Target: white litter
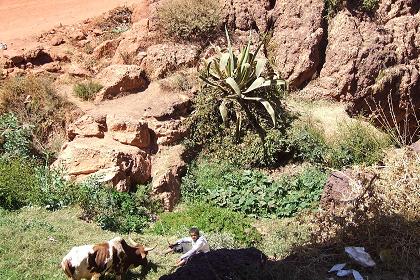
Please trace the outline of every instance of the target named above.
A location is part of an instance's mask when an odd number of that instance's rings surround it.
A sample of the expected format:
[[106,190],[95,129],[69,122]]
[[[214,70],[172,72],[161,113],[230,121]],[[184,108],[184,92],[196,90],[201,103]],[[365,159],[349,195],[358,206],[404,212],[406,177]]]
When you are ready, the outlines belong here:
[[[349,256],[351,258],[357,262],[359,264],[365,267],[372,267],[376,265],[376,264],[368,253],[366,252],[364,247],[345,247],[345,251]],[[354,279],[355,280],[364,280],[364,279],[360,273],[356,270],[352,269],[343,269],[346,265],[346,263],[340,263],[342,264],[337,264],[332,267],[328,272],[335,272],[337,276],[342,277],[344,277],[352,275]]]
[[345,252],[353,259],[359,264],[363,266],[364,267],[372,267],[376,265],[376,264],[368,253],[366,252],[364,247],[345,247]]
[[337,271],[337,274],[336,275],[340,277],[343,277],[348,276],[352,274],[353,270],[349,269],[351,270],[341,270]]
[[5,43],[1,43],[0,41],[0,51],[2,49],[3,50],[7,50],[7,45]]
[[363,278],[361,274],[357,271],[356,270],[352,270],[352,273],[355,280],[363,280]]
[[332,267],[328,272],[334,272],[342,270],[346,265],[346,263],[341,263],[343,264],[337,264]]
[[358,271],[353,269],[342,269],[344,268],[346,264],[345,263],[343,264],[337,264],[332,267],[329,271],[330,272],[336,272],[336,275],[340,277],[345,277],[353,274],[354,280],[364,280],[364,279]]

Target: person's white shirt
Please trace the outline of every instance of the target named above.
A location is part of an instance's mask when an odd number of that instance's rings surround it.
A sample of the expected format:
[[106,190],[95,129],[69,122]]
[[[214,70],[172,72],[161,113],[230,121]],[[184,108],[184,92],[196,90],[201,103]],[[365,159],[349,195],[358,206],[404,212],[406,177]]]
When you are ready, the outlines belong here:
[[190,237],[185,237],[181,239],[178,240],[177,243],[190,243],[192,244],[192,248],[181,256],[180,259],[185,260],[192,256],[192,255],[197,254],[202,252],[205,253],[210,251],[209,245],[208,245],[207,241],[204,236],[200,236],[194,243],[194,240]]

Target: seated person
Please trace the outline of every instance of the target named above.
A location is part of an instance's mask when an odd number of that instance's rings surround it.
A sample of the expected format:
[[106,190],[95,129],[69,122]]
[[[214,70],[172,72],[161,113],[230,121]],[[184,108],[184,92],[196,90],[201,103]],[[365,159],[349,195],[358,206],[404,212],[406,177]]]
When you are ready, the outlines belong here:
[[185,264],[192,255],[197,254],[202,252],[205,253],[210,251],[207,241],[204,236],[200,236],[198,228],[192,227],[189,231],[190,237],[185,237],[177,240],[175,244],[170,244],[168,250],[164,253],[175,252],[183,253],[183,255],[177,260],[176,265],[181,266]]

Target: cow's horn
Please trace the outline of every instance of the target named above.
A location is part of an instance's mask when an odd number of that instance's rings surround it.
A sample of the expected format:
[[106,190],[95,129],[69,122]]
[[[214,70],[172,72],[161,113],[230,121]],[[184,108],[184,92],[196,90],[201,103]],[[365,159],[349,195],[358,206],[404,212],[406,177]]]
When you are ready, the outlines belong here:
[[128,236],[128,240],[131,244],[132,242],[132,245],[136,247],[139,246],[138,243],[134,242],[130,236]]
[[150,251],[156,248],[158,246],[156,245],[153,247],[145,247],[144,250],[146,252]]

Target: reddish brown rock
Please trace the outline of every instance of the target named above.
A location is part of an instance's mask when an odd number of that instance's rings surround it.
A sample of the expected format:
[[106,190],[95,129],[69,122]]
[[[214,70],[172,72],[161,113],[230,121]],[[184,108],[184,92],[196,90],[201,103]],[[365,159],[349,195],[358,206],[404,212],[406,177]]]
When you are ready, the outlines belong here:
[[374,174],[370,174],[348,169],[348,170],[333,172],[328,179],[324,187],[320,202],[320,207],[324,210],[333,212],[344,207],[351,205],[360,197],[363,196],[367,189],[376,177]]
[[52,46],[56,46],[60,45],[64,43],[64,39],[61,35],[57,35],[55,36],[51,39],[50,43]]
[[172,145],[180,141],[186,134],[186,127],[182,125],[182,118],[178,119],[172,119],[165,121],[150,121],[149,124],[150,128],[154,131],[157,139],[156,141],[158,145]]
[[106,121],[108,130],[108,134],[115,140],[121,143],[134,146],[141,148],[146,148],[150,146],[151,142],[149,130],[147,123],[128,116],[115,115],[107,115],[107,119]]
[[58,158],[52,166],[61,167],[72,177],[78,180],[94,175],[99,176],[99,180],[105,182],[111,182],[114,187],[119,191],[129,191],[137,184],[144,183],[150,179],[151,169],[150,156],[135,146],[125,145],[111,139],[87,138],[76,138],[64,146]]
[[150,38],[148,32],[148,20],[147,18],[133,24],[131,29],[124,33],[119,44],[112,61],[113,64],[133,64],[140,65],[145,55],[141,56],[138,56],[139,53],[145,53],[145,51],[153,42],[153,38]]
[[273,36],[269,43],[268,50],[268,55],[273,64],[274,69],[278,71],[281,77],[288,80],[292,88],[298,88],[310,81],[320,63],[321,42],[323,38],[324,34],[322,26],[322,14],[324,7],[324,0],[306,0],[304,1],[277,1],[272,12],[274,24],[274,29]]
[[[412,1],[404,1],[384,1],[380,3],[376,18],[372,19],[355,16],[351,11],[345,9],[339,12],[329,23],[328,40],[324,64],[318,79],[310,84],[304,91],[309,92],[320,92],[339,100],[350,102],[352,106],[348,109],[353,115],[361,112],[368,113],[376,110],[379,103],[382,108],[389,106],[393,107],[396,123],[388,114],[387,121],[392,125],[402,126],[407,112],[411,107],[416,109],[410,113],[420,115],[420,97],[417,93],[420,88],[420,83],[418,71],[420,64],[419,52],[420,44],[420,15],[417,11],[419,6]],[[410,120],[408,125],[412,130],[416,125],[415,121]],[[370,101],[370,107],[366,104]]]
[[105,99],[111,99],[117,96],[126,94],[132,92],[136,92],[143,91],[149,84],[147,79],[145,73],[141,67],[134,65],[111,65],[101,71],[96,77],[98,81],[103,87],[101,91],[97,95],[95,101],[98,102]]
[[54,48],[49,51],[49,54],[53,61],[68,62],[70,62],[70,58],[68,54],[64,51],[60,49],[56,49]]
[[70,32],[69,32],[68,36],[73,40],[77,41],[84,40],[86,38],[86,34],[81,30],[74,30]]
[[120,39],[116,39],[112,40],[109,40],[105,41],[96,47],[93,51],[92,55],[95,59],[99,59],[105,57],[111,57],[114,55],[117,48],[119,44]]
[[230,1],[222,0],[221,5],[222,19],[227,22],[228,26],[234,27],[241,30],[248,30],[255,27],[261,32],[267,31],[267,27],[269,16],[269,11],[273,8],[271,3],[274,1],[264,0],[236,0]]
[[[42,65],[42,71],[46,71],[48,72],[55,73],[62,72],[62,69],[59,63],[60,62],[49,62],[51,63],[46,63]],[[26,68],[33,68],[33,67],[32,63],[28,62],[26,65]]]
[[80,65],[76,64],[73,64],[69,65],[66,71],[70,76],[82,77],[86,78],[87,77],[92,77],[92,76],[91,72]]
[[139,1],[134,6],[133,4],[133,8],[131,16],[131,22],[134,23],[135,23],[141,20],[149,17],[150,13],[149,1],[147,0],[141,0]]
[[180,198],[180,192],[181,176],[185,171],[186,165],[182,158],[185,151],[185,149],[181,144],[176,146],[168,147],[161,147],[161,150],[157,154],[153,156],[152,165],[152,195],[161,200],[166,211],[171,211]]
[[84,115],[74,122],[75,123],[70,124],[67,130],[67,135],[69,140],[73,140],[76,136],[83,137],[93,137],[102,138],[104,137],[104,133],[107,129],[106,124],[106,116],[100,116]]
[[164,77],[171,72],[181,67],[191,67],[195,66],[198,61],[198,57],[200,48],[194,45],[185,45],[177,43],[165,43],[151,46],[147,49],[147,56],[143,60],[141,65],[151,80]]

